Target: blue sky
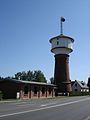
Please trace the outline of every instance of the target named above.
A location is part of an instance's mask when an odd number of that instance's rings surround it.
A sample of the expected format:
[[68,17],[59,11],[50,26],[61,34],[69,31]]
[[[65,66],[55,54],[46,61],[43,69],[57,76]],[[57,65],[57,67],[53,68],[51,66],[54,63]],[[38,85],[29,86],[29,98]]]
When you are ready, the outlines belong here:
[[36,70],[40,70],[44,73],[46,78],[48,79],[53,76],[54,72],[54,55],[50,52],[51,46],[49,42],[49,39],[60,34],[60,18],[61,16],[65,17],[66,20],[64,24],[64,34],[73,37],[75,41],[73,47],[74,51],[70,54],[70,76],[71,80],[76,80],[74,79],[80,80],[87,81],[87,79],[90,75],[90,22],[90,0],[0,0],[0,57],[0,76],[4,77],[9,76],[14,76],[14,74],[20,71]]

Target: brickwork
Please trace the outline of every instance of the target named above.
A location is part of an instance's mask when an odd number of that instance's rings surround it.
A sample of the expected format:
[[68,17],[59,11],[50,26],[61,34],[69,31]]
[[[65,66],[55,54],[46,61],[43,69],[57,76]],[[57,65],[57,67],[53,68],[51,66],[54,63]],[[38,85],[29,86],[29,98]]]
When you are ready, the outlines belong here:
[[71,90],[71,83],[69,73],[69,55],[63,54],[57,54],[59,55],[55,55],[55,73],[54,80],[55,78],[55,83],[58,87],[57,91],[58,93],[61,92],[70,92]]
[[44,85],[40,83],[41,84],[32,83],[34,84],[28,83],[24,83],[20,82],[8,81],[9,80],[0,82],[0,92],[1,90],[3,94],[3,98],[8,99],[12,98],[11,99],[15,98],[19,97],[17,98],[24,99],[39,98],[53,97],[55,94],[54,90],[54,86],[53,85],[49,85],[45,84]]

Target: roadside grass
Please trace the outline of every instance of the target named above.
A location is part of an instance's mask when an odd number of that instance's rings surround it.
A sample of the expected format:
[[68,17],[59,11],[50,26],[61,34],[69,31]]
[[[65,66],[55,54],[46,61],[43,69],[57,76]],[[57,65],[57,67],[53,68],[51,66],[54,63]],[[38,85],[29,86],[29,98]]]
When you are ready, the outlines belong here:
[[46,97],[38,98],[39,99],[35,98],[25,99],[4,99],[0,100],[0,103],[8,103],[21,102],[22,101],[23,102],[27,102],[25,101],[29,102],[30,100],[30,102],[34,100],[38,100],[49,99],[57,99],[66,98],[70,98],[67,96],[59,96],[57,97],[50,97],[44,98]]
[[[71,92],[69,96],[64,96],[66,95],[61,96],[47,97],[48,98],[42,97],[43,98],[38,98],[38,100],[41,99],[59,99],[64,98],[75,97],[79,96],[77,97],[82,96],[90,96],[90,92],[86,93],[88,92],[81,92],[83,93],[79,92]],[[0,103],[5,103],[14,102],[27,101],[31,101],[37,99],[37,98],[23,99],[2,99],[2,98],[1,96]],[[90,120],[90,118],[88,119],[89,120]]]
[[70,96],[90,96],[90,92],[72,92],[71,91]]

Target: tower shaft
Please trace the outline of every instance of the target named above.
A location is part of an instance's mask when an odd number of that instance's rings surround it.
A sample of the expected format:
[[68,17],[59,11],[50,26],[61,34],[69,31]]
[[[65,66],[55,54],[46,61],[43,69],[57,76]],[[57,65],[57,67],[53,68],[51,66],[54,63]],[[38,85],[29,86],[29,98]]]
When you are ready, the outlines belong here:
[[57,86],[57,93],[64,92],[70,92],[71,90],[71,84],[69,72],[69,55],[65,54],[56,54],[55,57],[55,68],[54,77],[54,81]]

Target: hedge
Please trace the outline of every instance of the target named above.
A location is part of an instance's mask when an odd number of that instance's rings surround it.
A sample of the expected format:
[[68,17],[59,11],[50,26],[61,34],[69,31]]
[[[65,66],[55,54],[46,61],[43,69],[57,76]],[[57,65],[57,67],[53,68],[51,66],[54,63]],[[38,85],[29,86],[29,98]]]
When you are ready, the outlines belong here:
[[3,94],[2,96],[2,91],[0,91],[0,100],[2,100]]
[[70,96],[83,96],[90,95],[90,92],[72,92],[71,91]]

